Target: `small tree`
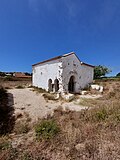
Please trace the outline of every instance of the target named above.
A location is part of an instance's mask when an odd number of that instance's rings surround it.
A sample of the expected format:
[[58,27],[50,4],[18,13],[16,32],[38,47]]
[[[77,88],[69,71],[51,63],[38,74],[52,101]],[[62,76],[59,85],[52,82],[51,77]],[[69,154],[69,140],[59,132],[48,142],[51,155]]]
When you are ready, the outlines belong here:
[[106,75],[107,74],[111,72],[111,70],[105,66],[103,66],[99,65],[100,66],[96,66],[94,69],[94,78],[96,79]]
[[25,73],[26,76],[31,76],[33,74],[26,72]]
[[5,73],[0,71],[0,76],[3,77],[6,75]]
[[120,77],[120,73],[119,72],[116,76],[116,77]]

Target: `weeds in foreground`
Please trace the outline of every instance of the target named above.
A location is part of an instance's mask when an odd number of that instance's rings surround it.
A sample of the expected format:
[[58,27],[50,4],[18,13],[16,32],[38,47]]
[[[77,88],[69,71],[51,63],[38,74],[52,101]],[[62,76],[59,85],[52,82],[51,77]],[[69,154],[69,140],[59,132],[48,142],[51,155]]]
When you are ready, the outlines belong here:
[[[60,159],[69,160],[93,160],[116,159],[120,159],[120,135],[119,137],[120,129],[120,103],[119,99],[120,93],[118,89],[115,89],[115,95],[110,98],[108,94],[104,97],[94,101],[94,100],[87,102],[90,107],[92,103],[94,107],[89,108],[89,109],[78,112],[68,110],[66,111],[62,110],[60,107],[55,110],[53,117],[49,117],[45,120],[41,120],[35,127],[35,131],[37,139],[45,139],[41,141],[33,141],[28,145],[25,143],[26,146],[22,147],[21,146],[15,149],[8,150],[10,149],[3,150],[0,154],[0,159],[5,160],[17,159],[19,160],[23,159],[24,160],[32,160],[32,159],[36,160],[49,159],[49,160],[53,159],[62,160]],[[56,125],[58,127],[57,131],[54,131]],[[54,136],[58,134],[58,131],[60,136]],[[120,84],[116,84],[117,88],[119,88],[118,85]],[[7,156],[9,158],[6,158],[6,154]],[[52,124],[55,123],[57,125]]]
[[0,150],[5,150],[11,147],[11,145],[10,141],[9,141],[7,136],[3,136],[1,137],[0,138]]
[[17,134],[21,134],[28,133],[30,129],[29,124],[25,121],[20,121],[16,122],[14,129],[14,132]]
[[43,138],[44,139],[51,139],[52,138],[59,132],[59,128],[57,124],[54,120],[44,120],[42,121],[36,125],[35,130],[37,139]]

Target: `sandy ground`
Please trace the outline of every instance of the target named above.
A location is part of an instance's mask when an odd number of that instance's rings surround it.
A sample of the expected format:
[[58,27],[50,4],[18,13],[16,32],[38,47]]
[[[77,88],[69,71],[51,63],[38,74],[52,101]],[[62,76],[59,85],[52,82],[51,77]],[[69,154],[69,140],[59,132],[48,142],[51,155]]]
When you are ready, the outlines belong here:
[[37,121],[39,117],[40,118],[46,117],[49,114],[53,114],[54,110],[55,109],[60,106],[62,106],[64,110],[65,109],[67,108],[71,110],[80,111],[81,109],[85,109],[88,107],[81,106],[75,103],[75,101],[71,102],[52,101],[46,101],[42,95],[42,94],[36,92],[29,88],[24,88],[26,89],[10,89],[9,88],[8,93],[13,96],[13,101],[12,103],[15,109],[15,114],[24,112],[29,114],[30,118],[33,118],[31,119]]

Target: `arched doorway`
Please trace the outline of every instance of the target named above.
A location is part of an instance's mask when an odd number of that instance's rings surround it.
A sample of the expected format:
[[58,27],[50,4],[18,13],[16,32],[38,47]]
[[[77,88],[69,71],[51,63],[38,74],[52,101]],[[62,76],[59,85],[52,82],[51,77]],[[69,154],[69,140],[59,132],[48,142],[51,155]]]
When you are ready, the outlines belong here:
[[59,89],[59,83],[58,79],[55,79],[54,83],[55,87],[55,91],[56,93]]
[[53,91],[52,82],[52,80],[50,78],[48,81],[48,91],[51,92]]
[[75,77],[73,76],[71,76],[69,81],[68,88],[69,93],[74,93],[75,91]]

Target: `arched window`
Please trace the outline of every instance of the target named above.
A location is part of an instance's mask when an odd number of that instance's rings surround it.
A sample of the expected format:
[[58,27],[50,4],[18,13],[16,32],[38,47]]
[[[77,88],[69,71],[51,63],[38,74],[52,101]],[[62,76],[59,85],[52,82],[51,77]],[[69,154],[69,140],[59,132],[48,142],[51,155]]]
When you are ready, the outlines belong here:
[[75,92],[75,77],[73,76],[71,76],[69,80],[68,89],[69,92],[71,93]]
[[48,91],[51,92],[53,91],[52,84],[52,79],[49,79],[48,82]]
[[59,83],[58,79],[55,79],[54,84],[55,88],[55,92],[57,92],[59,89]]

